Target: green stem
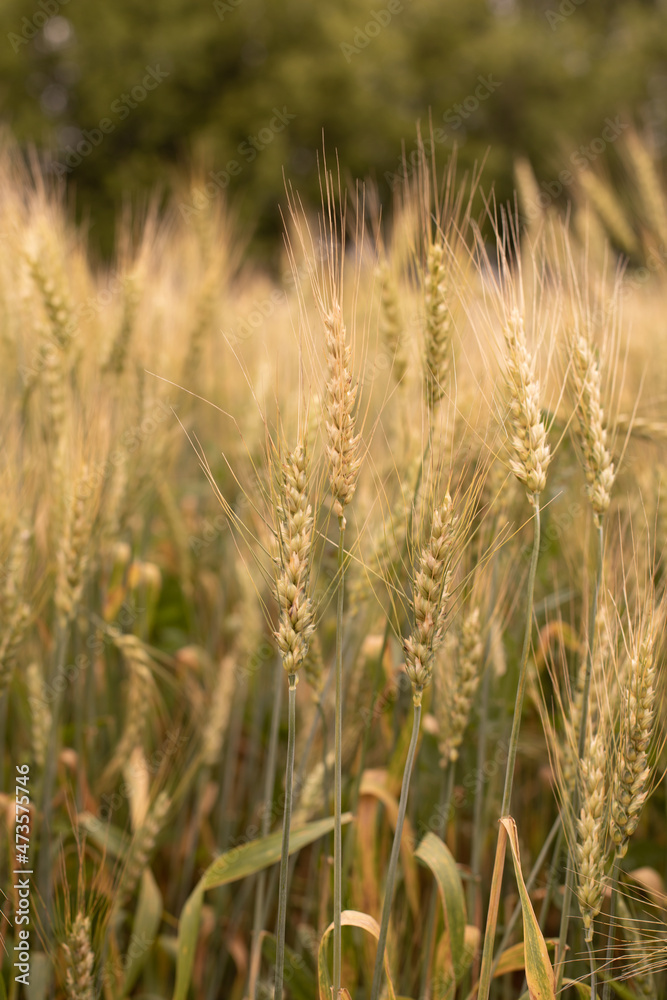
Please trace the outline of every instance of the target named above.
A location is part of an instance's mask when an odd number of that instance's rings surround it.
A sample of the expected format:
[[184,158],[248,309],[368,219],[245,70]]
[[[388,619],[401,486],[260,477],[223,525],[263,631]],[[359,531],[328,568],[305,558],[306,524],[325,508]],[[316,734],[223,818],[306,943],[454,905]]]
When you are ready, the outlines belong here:
[[[266,837],[270,832],[273,795],[275,779],[276,761],[283,686],[283,668],[281,660],[277,659],[275,667],[275,685],[264,784],[264,797],[261,829],[262,837]],[[249,974],[248,997],[256,999],[261,955],[261,932],[263,927],[267,872],[265,867],[258,876],[254,910],[250,967]]]
[[[485,773],[483,769],[486,760],[488,715],[492,668],[490,661],[490,633],[486,635],[480,707],[478,711],[478,730],[476,760],[477,776],[474,799],[472,842],[470,860],[471,877],[468,887],[468,912],[472,923],[481,927],[481,914],[477,917],[478,905],[481,910],[481,896],[480,892],[484,835],[483,831],[484,791],[485,782],[479,778]],[[496,558],[493,565],[491,593],[488,606],[492,614],[496,603],[498,562]],[[476,954],[470,970],[470,986],[476,980],[479,969],[479,960]]]
[[528,673],[528,658],[531,645],[534,589],[540,542],[540,517],[539,496],[534,496],[533,501],[535,514],[533,547],[528,582],[525,630],[519,676],[508,755],[504,790],[501,809],[501,816],[510,816],[511,799],[521,720]]
[[[370,740],[371,726],[373,721],[382,678],[382,670],[384,655],[389,641],[392,628],[391,621],[391,616],[388,612],[386,619],[382,643],[374,667],[372,685],[371,705],[364,723],[361,745],[360,762],[355,780],[351,791],[350,810],[355,813],[357,808],[364,769]],[[424,466],[429,453],[431,442],[431,431],[428,437],[419,467],[413,492],[412,504],[409,514],[405,540],[400,553],[401,559],[405,557],[412,527],[413,515],[423,477]],[[345,853],[343,869],[346,873],[351,863],[354,844],[354,839],[356,831],[356,824],[350,823],[346,835]]]
[[552,856],[551,864],[543,901],[541,907],[538,923],[542,932],[545,926],[547,917],[552,901],[558,874],[558,865],[561,855],[563,843],[563,828],[560,815],[558,819],[559,827],[558,835]]
[[[580,725],[578,736],[578,761],[584,760],[588,722],[589,702],[598,600],[602,581],[603,568],[604,540],[602,523],[598,522],[598,531],[597,571],[588,624],[586,668],[582,698],[582,705]],[[557,957],[556,981],[557,992],[562,985],[565,968],[565,955],[570,914],[574,892],[575,871],[574,856],[574,837],[568,847],[565,885],[562,908]],[[579,794],[578,781],[575,774],[574,786],[571,793],[572,815],[576,820],[579,808]]]
[[47,927],[51,920],[52,915],[51,850],[52,843],[51,832],[51,816],[53,795],[56,780],[60,716],[63,698],[63,688],[65,681],[63,673],[68,642],[69,630],[68,625],[58,625],[53,670],[50,681],[56,692],[52,705],[51,728],[41,791],[41,810],[39,834],[39,854],[37,874],[38,889],[47,919]]
[[399,855],[401,845],[402,829],[405,817],[411,775],[415,757],[421,718],[421,687],[416,687],[414,693],[419,702],[415,701],[414,708],[412,733],[404,770],[397,820],[387,876],[379,937],[370,1000],[379,1000],[382,981],[383,965]]
[[[539,495],[533,495],[532,500],[535,513],[533,546],[528,580],[525,627],[522,653],[509,748],[501,813],[502,818],[510,814],[511,797],[524,697],[527,684],[527,673],[528,657],[531,645],[534,589],[540,543],[540,518]],[[500,894],[496,892],[490,898],[484,941],[483,953],[478,992],[478,1000],[488,1000],[492,974],[494,943]]]
[[296,713],[296,694],[297,674],[289,674],[288,717],[288,736],[285,799],[279,889],[279,904],[276,936],[277,940],[274,1000],[283,1000],[283,986],[287,897],[287,881],[291,816],[292,812],[292,797],[295,743]]
[[337,570],[338,574],[335,681],[335,740],[334,795],[335,820],[334,831],[334,876],[333,899],[334,918],[333,945],[333,1000],[339,1000],[341,984],[342,956],[341,929],[342,895],[342,773],[341,769],[342,747],[342,667],[344,588],[344,543],[345,519],[341,516],[339,520],[339,540]]
[[[609,922],[608,939],[605,960],[605,969],[607,974],[603,990],[603,1000],[610,1000],[611,996],[612,964],[613,954],[614,938],[616,923],[616,886],[615,881],[612,881],[610,889]],[[615,853],[612,865],[612,876],[615,871],[617,863],[617,856]]]
[[587,942],[587,947],[589,956],[590,968],[590,992],[591,1000],[597,1000],[597,974],[595,960],[591,942]]
[[[438,893],[437,885],[432,883],[427,920],[424,938],[425,946],[419,994],[420,997],[426,997],[430,984],[430,974],[437,913]],[[454,785],[455,765],[451,761],[441,772],[441,780],[438,804],[438,812],[443,818],[442,840],[446,841],[449,808]]]
[[325,711],[321,699],[317,700],[317,711],[320,717],[321,723],[322,747],[322,759],[323,771],[322,788],[324,812],[326,813],[330,806],[329,767],[327,761],[328,750],[327,731],[327,723]]

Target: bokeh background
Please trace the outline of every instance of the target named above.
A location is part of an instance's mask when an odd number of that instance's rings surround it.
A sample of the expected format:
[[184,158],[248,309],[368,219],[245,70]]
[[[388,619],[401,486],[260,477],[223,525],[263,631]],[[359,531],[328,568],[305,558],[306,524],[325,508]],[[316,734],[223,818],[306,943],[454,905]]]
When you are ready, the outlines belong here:
[[[415,147],[416,125],[427,133],[430,114],[436,134],[436,159],[445,162],[456,142],[463,167],[488,157],[484,176],[503,200],[512,194],[514,157],[529,157],[537,177],[561,203],[568,198],[553,182],[575,156],[604,160],[604,170],[615,171],[615,155],[607,121],[632,122],[651,133],[655,150],[667,151],[667,4],[662,0],[522,0],[338,0],[333,4],[292,0],[5,0],[0,6],[0,117],[27,150],[32,143],[51,172],[72,192],[78,218],[89,221],[91,246],[106,255],[112,246],[114,221],[124,201],[140,202],[157,185],[165,196],[193,165],[218,177],[209,183],[226,188],[247,225],[252,223],[257,252],[269,255],[281,230],[279,203],[284,200],[283,170],[306,197],[319,200],[316,157],[324,136],[328,151],[336,149],[343,170],[356,177],[373,178],[384,204],[400,171],[402,148],[408,157]],[[276,108],[287,121],[276,121]]]

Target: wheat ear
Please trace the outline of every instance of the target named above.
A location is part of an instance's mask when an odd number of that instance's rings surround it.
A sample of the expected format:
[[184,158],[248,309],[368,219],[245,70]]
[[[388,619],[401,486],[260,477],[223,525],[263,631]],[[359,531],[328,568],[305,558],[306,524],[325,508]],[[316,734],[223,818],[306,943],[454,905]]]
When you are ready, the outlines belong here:
[[582,460],[587,483],[586,492],[597,519],[601,519],[609,507],[611,490],[614,482],[614,467],[607,445],[607,435],[603,408],[601,402],[601,376],[600,367],[589,341],[584,335],[572,337],[571,348],[573,385],[576,402],[576,411],[579,423]]
[[[615,851],[614,861],[624,857],[627,852],[630,838],[637,828],[642,810],[649,793],[650,768],[648,750],[653,732],[656,707],[656,685],[657,673],[654,661],[654,647],[657,631],[655,613],[651,605],[642,621],[636,638],[625,691],[621,695],[621,715],[619,740],[615,749],[613,774],[611,784],[611,802],[609,832]],[[611,961],[616,919],[615,909],[616,889],[612,882],[611,890],[609,934],[607,952],[607,966]],[[610,1000],[610,987],[606,981],[602,1000]]]
[[447,281],[444,243],[436,242],[431,244],[428,250],[424,286],[425,323],[424,388],[428,408],[431,413],[444,395],[447,377],[451,366],[452,320],[447,298]]
[[594,919],[600,912],[607,882],[605,871],[608,854],[606,841],[607,835],[608,792],[606,766],[606,750],[604,734],[600,729],[595,736],[589,738],[584,758],[580,763],[581,807],[576,823],[577,833],[576,856],[579,905],[584,925],[586,942],[592,942],[594,929]]
[[328,376],[326,397],[327,415],[327,452],[334,511],[338,517],[339,533],[337,572],[337,610],[335,683],[334,856],[333,921],[333,1000],[339,1000],[342,958],[341,941],[342,880],[342,781],[341,766],[342,744],[342,654],[345,560],[344,556],[345,510],[354,495],[361,461],[358,455],[360,435],[355,433],[355,406],[358,386],[354,384],[350,368],[351,349],[348,343],[340,304],[336,300],[324,318]]
[[[528,352],[523,317],[515,307],[510,313],[504,329],[506,381],[510,397],[510,412],[513,431],[510,441],[513,456],[510,461],[512,472],[525,487],[534,511],[534,528],[532,552],[527,587],[526,612],[522,651],[509,745],[501,810],[501,816],[510,815],[514,773],[528,672],[528,659],[531,645],[534,590],[539,555],[541,527],[540,510],[540,496],[546,486],[546,471],[551,459],[551,455],[541,414],[539,382],[534,371],[534,360]],[[488,910],[478,991],[478,1000],[488,1000],[492,976],[493,954],[499,899],[498,893],[492,893]]]
[[399,292],[395,278],[389,263],[384,258],[378,266],[378,274],[381,284],[380,315],[380,333],[392,362],[392,374],[397,384],[402,384],[407,369],[407,360],[405,355],[404,332],[404,325],[401,313]]
[[73,923],[63,947],[67,965],[65,985],[65,992],[68,1000],[93,1000],[95,994],[93,973],[94,963],[94,955],[91,944],[91,929],[90,918],[79,912]]
[[654,660],[655,627],[653,619],[650,615],[645,624],[632,660],[629,681],[624,701],[620,742],[616,755],[612,792],[610,831],[618,859],[624,857],[627,851],[629,840],[637,827],[643,806],[648,796],[650,771],[648,756],[648,749],[652,735],[656,706],[656,666]]
[[148,865],[156,845],[157,839],[165,823],[171,804],[171,800],[168,794],[160,791],[148,812],[142,824],[136,832],[129,849],[118,887],[114,903],[117,908],[122,907],[132,895],[144,870]]
[[308,652],[310,638],[314,630],[313,606],[308,591],[311,566],[311,551],[313,524],[312,510],[308,497],[307,455],[303,445],[300,441],[282,465],[280,500],[276,506],[277,522],[278,555],[275,562],[277,595],[280,612],[280,621],[276,636],[284,667],[288,674],[288,738],[282,844],[279,883],[279,901],[276,938],[275,1000],[282,1000],[283,987],[289,846],[292,805],[296,718],[296,690],[299,668],[304,665]]
[[123,731],[114,752],[101,777],[100,782],[102,786],[106,785],[120,770],[135,747],[142,743],[143,732],[150,707],[153,692],[152,661],[140,640],[132,634],[113,636],[114,643],[121,652],[129,673],[127,684],[127,704]]
[[504,329],[506,351],[505,356],[506,377],[510,396],[510,409],[513,431],[510,443],[513,454],[509,465],[517,479],[525,485],[531,501],[542,493],[546,486],[546,473],[551,457],[544,424],[541,417],[540,384],[534,372],[534,360],[528,351],[523,318],[519,310],[513,309]]
[[416,754],[421,718],[423,689],[431,682],[434,658],[444,636],[455,543],[457,539],[458,517],[454,512],[452,498],[447,494],[442,504],[434,510],[429,540],[420,553],[419,567],[413,580],[413,632],[404,642],[406,671],[412,683],[413,695],[413,727],[404,770],[397,818],[387,875],[376,958],[370,996],[372,1000],[379,1000],[383,977],[383,966],[403,827],[406,811],[411,776]]
[[326,449],[329,461],[329,473],[334,502],[334,510],[338,517],[344,519],[344,510],[354,496],[361,460],[358,454],[360,435],[355,433],[355,422],[354,411],[358,386],[354,384],[350,368],[351,349],[348,343],[340,305],[335,303],[324,318],[328,372],[327,395],[327,444]]
[[457,661],[453,670],[447,655],[436,656],[436,669],[440,682],[436,711],[440,733],[439,746],[442,768],[456,761],[468,721],[473,700],[479,685],[483,648],[479,607],[473,607],[464,618],[456,645],[458,649]]

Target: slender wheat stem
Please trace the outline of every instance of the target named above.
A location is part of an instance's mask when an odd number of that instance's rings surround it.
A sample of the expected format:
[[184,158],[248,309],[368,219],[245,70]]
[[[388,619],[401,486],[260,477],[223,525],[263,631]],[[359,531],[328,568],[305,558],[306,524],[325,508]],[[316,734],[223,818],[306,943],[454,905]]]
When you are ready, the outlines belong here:
[[451,496],[447,493],[442,504],[434,510],[429,540],[420,553],[419,567],[414,576],[413,592],[413,627],[411,635],[403,640],[406,672],[412,683],[414,708],[412,736],[404,771],[397,822],[387,878],[371,995],[371,1000],[378,1000],[381,985],[385,949],[404,819],[411,775],[419,732],[423,689],[431,682],[435,655],[445,636],[445,626],[454,551],[459,525],[459,517],[455,514]]
[[360,435],[355,433],[355,407],[358,385],[354,383],[350,369],[351,349],[348,343],[340,305],[336,300],[324,318],[326,338],[328,377],[327,390],[327,454],[329,461],[329,476],[333,498],[333,508],[339,523],[335,681],[335,757],[334,804],[334,921],[333,998],[339,1000],[341,985],[342,833],[342,787],[341,764],[342,740],[342,666],[343,644],[344,559],[345,510],[354,496],[361,461],[358,455]]
[[535,514],[533,547],[528,582],[526,608],[526,619],[522,653],[511,734],[509,746],[504,789],[500,815],[505,816],[510,814],[511,801],[515,764],[517,752],[522,711],[527,681],[528,668],[528,660],[531,644],[534,590],[540,542],[540,513],[539,498],[535,497],[533,501]]
[[[597,571],[589,618],[588,629],[586,668],[582,699],[580,726],[577,738],[577,752],[579,762],[584,756],[587,730],[593,658],[593,648],[596,625],[599,594],[602,583],[604,563],[604,540],[602,514],[596,515],[597,527]],[[566,868],[566,879],[562,907],[557,958],[556,979],[557,989],[561,988],[565,967],[565,954],[569,921],[575,882],[574,845],[569,843],[568,848]],[[571,793],[573,815],[577,817],[579,806],[579,792],[578,783],[576,777]]]
[[401,843],[402,830],[404,822],[411,776],[418,740],[421,717],[421,687],[418,687],[419,702],[414,704],[412,735],[408,751],[403,778],[396,826],[388,870],[375,965],[370,1000],[379,1000],[382,982],[384,958],[397,869]]
[[276,938],[277,943],[274,998],[278,1000],[282,1000],[283,989],[287,895],[287,884],[290,830],[292,807],[293,779],[295,744],[296,710],[296,693],[297,675],[293,673],[288,675],[288,739],[286,773],[285,805],[284,812],[279,891],[279,903]]
[[342,668],[344,589],[344,547],[345,519],[340,515],[339,523],[336,646],[335,677],[335,719],[334,750],[335,754],[334,777],[335,824],[334,829],[334,880],[333,895],[334,917],[333,997],[338,1000],[341,983],[342,953],[341,940],[342,886],[342,775],[341,768],[342,746]]
[[592,943],[587,940],[587,948],[589,957],[590,973],[590,992],[591,1000],[597,1000],[598,993],[597,992],[597,972],[595,958]]
[[[273,704],[264,783],[264,798],[262,818],[262,838],[270,833],[271,809],[275,779],[276,761],[283,687],[282,678],[282,664],[278,661],[275,668],[275,682]],[[266,884],[267,872],[264,868],[258,876],[253,921],[252,943],[249,974],[248,997],[257,999],[258,993],[258,980],[261,956],[261,936],[264,914],[264,902],[266,894]]]
[[[501,817],[509,815],[523,703],[527,681],[528,667],[528,657],[531,643],[533,611],[534,589],[540,543],[540,514],[539,495],[535,494],[532,499],[535,513],[533,547],[528,581],[525,630],[513,720],[508,751],[504,789],[501,810]],[[499,892],[491,896],[488,910],[478,991],[478,1000],[488,1000],[492,971],[494,943],[498,912]]]
[[[381,686],[382,672],[382,666],[386,648],[391,634],[391,618],[387,614],[383,637],[373,669],[372,690],[371,704],[365,719],[361,746],[359,767],[352,791],[350,807],[352,811],[356,811],[364,768],[368,750],[372,721],[375,716],[376,705]],[[430,434],[419,465],[413,491],[412,500],[407,512],[407,523],[400,552],[399,562],[406,557],[408,541],[412,528],[413,512],[416,506],[426,461],[430,450]],[[355,833],[355,824],[349,824],[346,843],[346,857],[352,857],[353,840]]]
[[288,752],[279,891],[279,903],[277,932],[277,957],[275,975],[275,999],[281,1000],[283,987],[285,932],[289,854],[289,841],[292,804],[296,710],[296,695],[297,673],[307,657],[309,642],[315,627],[312,602],[307,593],[311,567],[311,549],[313,525],[312,509],[308,501],[308,483],[306,451],[300,441],[283,463],[280,502],[276,505],[277,523],[278,553],[275,563],[277,596],[281,614],[276,637],[282,656],[283,667],[288,673],[289,697]]
[[[648,750],[652,735],[656,708],[656,667],[654,657],[654,645],[658,629],[651,601],[637,638],[622,709],[620,743],[615,755],[611,791],[611,803],[610,836],[615,847],[612,872],[628,850],[629,839],[636,830],[642,810],[649,793],[650,768]],[[608,969],[611,964],[616,923],[615,907],[617,888],[615,878],[611,884],[611,892],[606,963]],[[607,979],[603,993],[603,1000],[609,1000],[611,988]]]

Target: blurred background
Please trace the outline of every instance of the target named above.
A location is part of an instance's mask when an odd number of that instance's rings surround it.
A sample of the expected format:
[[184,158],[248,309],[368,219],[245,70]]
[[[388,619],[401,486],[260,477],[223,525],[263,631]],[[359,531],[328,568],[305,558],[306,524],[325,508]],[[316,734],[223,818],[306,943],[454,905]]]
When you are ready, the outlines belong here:
[[[415,150],[417,124],[427,134],[431,115],[438,163],[445,163],[456,142],[462,167],[488,156],[484,177],[504,200],[512,194],[515,156],[527,156],[548,199],[567,202],[567,167],[592,162],[614,173],[616,139],[631,122],[650,133],[655,151],[663,158],[667,147],[667,2],[663,0],[466,0],[338,0],[334,5],[300,0],[43,0],[3,0],[0,12],[0,118],[27,151],[31,146],[73,200],[78,219],[88,222],[92,250],[106,256],[112,247],[114,222],[124,202],[138,204],[157,186],[165,198],[194,166],[209,180],[200,200],[228,191],[245,224],[253,226],[256,253],[269,256],[281,231],[279,206],[284,200],[284,174],[307,199],[319,200],[317,161],[323,134],[328,152],[337,151],[343,172],[374,180],[383,204],[401,173],[401,158]],[[185,197],[179,206],[184,215],[198,208]]]

